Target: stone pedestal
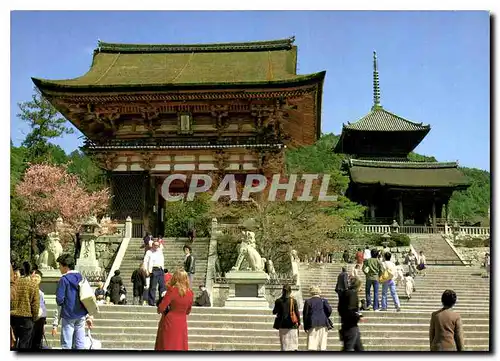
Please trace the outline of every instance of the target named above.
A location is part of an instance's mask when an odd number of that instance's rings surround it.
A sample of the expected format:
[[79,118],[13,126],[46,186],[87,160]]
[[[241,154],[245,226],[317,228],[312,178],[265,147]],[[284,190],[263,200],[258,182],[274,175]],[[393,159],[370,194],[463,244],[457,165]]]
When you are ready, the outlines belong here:
[[45,294],[46,295],[55,295],[56,293],[57,285],[61,276],[62,276],[60,270],[46,269],[41,271],[43,275],[40,287]]
[[232,271],[226,274],[226,279],[229,286],[229,296],[225,303],[225,307],[232,308],[260,308],[269,309],[269,304],[265,297],[265,286],[266,282],[269,278],[268,274],[262,271]]

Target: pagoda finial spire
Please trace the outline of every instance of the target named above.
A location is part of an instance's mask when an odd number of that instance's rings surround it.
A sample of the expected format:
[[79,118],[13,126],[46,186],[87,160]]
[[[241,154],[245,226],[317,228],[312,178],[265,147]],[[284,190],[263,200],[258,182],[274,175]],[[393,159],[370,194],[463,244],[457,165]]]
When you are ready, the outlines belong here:
[[378,67],[377,56],[376,51],[373,51],[373,103],[372,110],[382,108],[382,107],[380,103],[380,91],[379,78]]

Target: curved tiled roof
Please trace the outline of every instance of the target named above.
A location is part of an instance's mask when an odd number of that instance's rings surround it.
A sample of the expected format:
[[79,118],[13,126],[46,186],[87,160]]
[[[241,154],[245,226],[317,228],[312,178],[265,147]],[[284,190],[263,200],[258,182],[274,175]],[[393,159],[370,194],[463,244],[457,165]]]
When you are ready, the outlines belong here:
[[212,85],[281,84],[294,83],[313,78],[321,82],[325,72],[307,75],[296,75],[297,47],[292,45],[294,38],[282,40],[241,43],[177,45],[147,44],[116,44],[100,42],[99,47],[95,50],[92,64],[87,73],[77,78],[61,80],[49,80],[32,78],[36,85],[43,88],[90,89],[125,87],[144,89],[149,86],[173,86],[184,85],[191,86]]
[[430,130],[430,125],[422,125],[422,123],[415,123],[394,114],[380,107],[374,107],[369,113],[355,123],[344,124],[343,128],[351,130],[368,131],[421,131]]
[[349,159],[350,166],[354,166],[373,167],[378,168],[382,167],[387,168],[423,169],[452,168],[458,168],[458,162],[423,162],[401,161],[381,161],[371,160]]
[[223,43],[201,44],[129,44],[98,42],[98,48],[94,51],[98,52],[121,53],[154,53],[158,52],[179,53],[204,52],[224,52],[247,51],[283,50],[291,50],[295,37],[285,39],[266,41],[245,42]]
[[362,184],[368,184],[384,186],[419,188],[449,188],[462,189],[467,188],[470,184],[468,180],[457,167],[457,162],[437,163],[439,162],[402,162],[374,161],[350,159],[348,171],[352,182]]

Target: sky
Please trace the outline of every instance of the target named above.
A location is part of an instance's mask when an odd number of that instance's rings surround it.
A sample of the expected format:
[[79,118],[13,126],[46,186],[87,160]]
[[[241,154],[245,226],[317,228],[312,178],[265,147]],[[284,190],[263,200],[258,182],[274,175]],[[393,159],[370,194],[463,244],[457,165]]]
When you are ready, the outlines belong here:
[[[417,153],[434,156],[440,161],[459,161],[459,165],[490,170],[490,13],[483,11],[226,11],[164,11],[160,12],[116,11],[109,12],[99,11],[13,11],[11,15],[11,140],[19,146],[29,130],[16,116],[19,102],[30,100],[33,93],[32,77],[51,79],[68,79],[83,75],[88,71],[98,39],[107,42],[136,43],[196,43],[237,42],[282,39],[295,36],[295,43],[298,47],[298,74],[308,74],[326,70],[322,104],[322,132],[340,134],[343,123],[354,122],[369,112],[373,102],[372,81],[372,52],[377,50],[381,92],[381,103],[385,109],[414,122],[431,125],[431,131],[415,150]],[[69,153],[83,144],[82,135],[77,129],[75,133],[54,141]]]

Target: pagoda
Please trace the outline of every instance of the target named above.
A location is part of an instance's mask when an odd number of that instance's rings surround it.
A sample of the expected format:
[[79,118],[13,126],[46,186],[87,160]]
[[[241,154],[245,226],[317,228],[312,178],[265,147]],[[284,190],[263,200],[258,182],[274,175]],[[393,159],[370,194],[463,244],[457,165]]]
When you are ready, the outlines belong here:
[[441,222],[437,215],[448,217],[447,205],[452,194],[456,190],[466,189],[470,184],[458,168],[457,162],[417,162],[409,161],[409,153],[413,151],[430,131],[430,125],[425,125],[407,120],[384,109],[380,102],[380,92],[377,56],[375,51],[373,57],[373,105],[369,113],[354,123],[343,124],[341,136],[334,148],[334,152],[348,155],[343,165],[351,178],[346,194],[348,198],[367,207],[365,218],[369,223],[391,224],[395,219],[400,226],[407,225],[427,225],[435,227]]
[[[307,75],[297,75],[297,49],[293,38],[269,41],[214,44],[172,45],[122,44],[98,42],[89,71],[81,77],[67,80],[48,80],[33,78],[35,85],[57,110],[85,135],[84,149],[107,173],[107,178],[113,195],[111,216],[121,221],[130,215],[135,223],[133,230],[133,237],[141,237],[144,231],[163,233],[165,201],[160,192],[163,181],[169,174],[182,173],[189,177],[194,173],[229,172],[244,178],[247,173],[264,173],[272,166],[283,164],[284,148],[313,144],[321,134],[321,100],[325,71]],[[186,183],[170,185],[176,192],[186,191]]]

